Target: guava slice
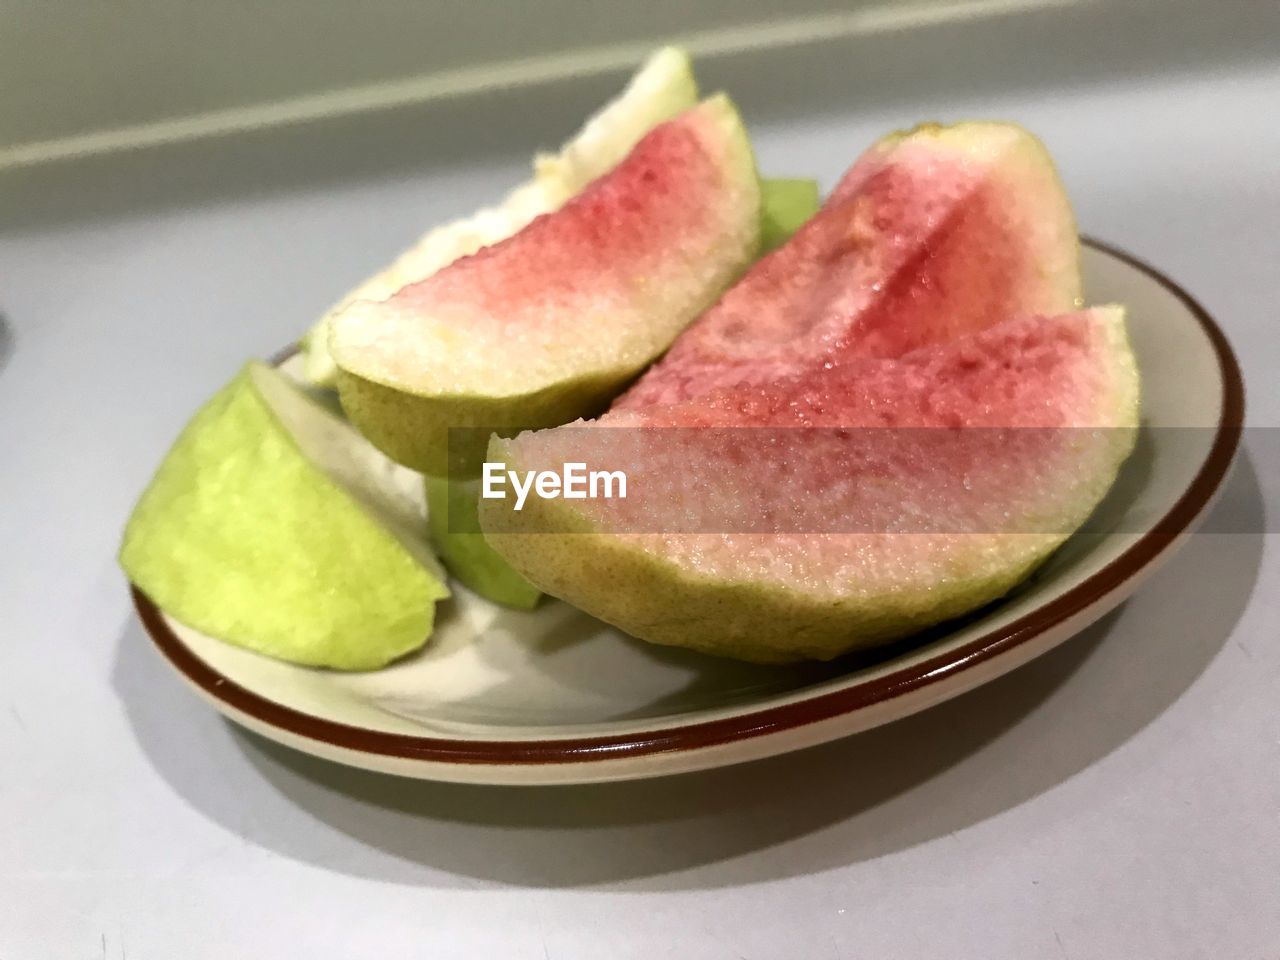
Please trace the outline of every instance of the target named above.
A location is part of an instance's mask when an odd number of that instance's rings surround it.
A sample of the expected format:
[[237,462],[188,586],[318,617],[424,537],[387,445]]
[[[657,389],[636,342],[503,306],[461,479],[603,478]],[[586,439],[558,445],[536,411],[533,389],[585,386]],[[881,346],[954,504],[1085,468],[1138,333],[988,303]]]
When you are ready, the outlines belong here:
[[[473,591],[494,602],[517,609],[532,609],[543,594],[511,568],[487,543],[476,525],[479,491],[478,480],[453,480],[427,475],[426,486],[431,537],[440,559],[451,575]],[[818,185],[813,179],[761,178],[761,243],[763,249],[770,250],[785,242],[819,207]]]
[[784,243],[809,219],[816,213],[820,205],[817,181],[810,179],[766,178],[761,181],[761,249],[765,252],[772,251]]
[[616,405],[628,407],[684,401],[726,385],[769,380],[859,355],[889,357],[1019,315],[1064,313],[1082,306],[1077,231],[1071,208],[1047,151],[1035,137],[1013,124],[964,123],[948,127],[928,125],[882,139],[857,161],[822,207],[785,245],[762,259],[718,304],[695,323]]
[[[451,575],[473,591],[494,602],[518,609],[532,609],[543,594],[510,568],[486,542],[477,525],[479,482],[475,480],[449,480],[428,475],[426,481],[429,523],[432,541],[440,559]],[[761,178],[761,244],[766,251],[786,241],[820,206],[817,182],[811,179]]]
[[427,475],[425,481],[430,536],[441,561],[450,573],[465,586],[489,600],[512,608],[529,610],[536,606],[543,593],[508,565],[488,544],[478,526],[479,480],[451,479]]
[[348,670],[374,669],[423,645],[433,629],[435,602],[449,595],[442,571],[427,547],[420,478],[383,457],[344,422],[271,367],[252,361],[196,414],[174,444],[136,506],[126,528],[118,560],[131,581],[173,618],[206,634],[273,657],[302,664]]
[[337,368],[328,349],[329,323],[333,316],[357,300],[383,301],[408,284],[424,280],[452,262],[515,234],[538,216],[558,209],[592,181],[614,167],[647,131],[697,104],[698,92],[689,55],[676,47],[665,47],[652,54],[619,96],[597,112],[557,154],[540,154],[534,158],[534,177],[514,189],[500,204],[430,230],[390,266],[366,280],[326,313],[303,339],[306,378],[320,386],[336,386]]
[[382,302],[355,301],[334,317],[328,345],[339,366],[339,390],[344,411],[365,437],[398,462],[434,476],[448,473],[449,427],[471,427],[502,432],[559,424],[600,410],[615,393],[658,355],[743,272],[758,251],[761,194],[751,148],[737,111],[724,95],[716,95],[648,133],[622,162],[557,211],[537,219],[514,236],[460,260]]
[[598,421],[492,440],[488,456],[519,472],[560,470],[569,461],[627,473],[626,499],[528,499],[518,512],[509,500],[481,500],[480,521],[492,547],[535,585],[643,639],[762,663],[825,658],[897,638],[977,608],[1008,593],[1080,525],[1103,497],[1133,445],[1138,409],[1138,376],[1119,307],[1107,307],[1052,317],[1027,316],[916,349],[896,358],[866,357],[765,383],[725,386],[690,402],[614,411]]

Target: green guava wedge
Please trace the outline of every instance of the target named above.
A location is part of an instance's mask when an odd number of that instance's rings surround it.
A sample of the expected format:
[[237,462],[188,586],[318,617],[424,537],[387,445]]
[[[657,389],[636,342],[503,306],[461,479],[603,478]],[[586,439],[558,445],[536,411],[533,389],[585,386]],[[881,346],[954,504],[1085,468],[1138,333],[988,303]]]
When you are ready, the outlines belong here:
[[351,291],[308,332],[302,341],[307,379],[320,386],[336,386],[337,368],[327,348],[330,318],[356,300],[384,301],[406,285],[424,280],[452,262],[515,234],[538,216],[556,210],[594,180],[614,167],[650,129],[697,104],[698,91],[689,56],[679,48],[665,47],[652,54],[619,96],[598,111],[558,153],[535,156],[533,178],[513,190],[498,206],[479,210],[476,214],[433,228],[392,264]]
[[118,558],[131,581],[174,619],[206,634],[282,660],[345,670],[372,670],[424,645],[433,628],[435,603],[449,595],[443,572],[427,547],[419,477],[385,459],[340,418],[322,407],[275,369],[252,361],[193,417],[167,455],[130,517]]
[[809,179],[764,178],[761,185],[762,206],[761,247],[763,252],[769,252],[782,245],[797,230],[817,212],[820,202],[817,181]]
[[646,367],[751,264],[759,247],[760,189],[751,147],[737,111],[725,96],[717,95],[647,133],[623,161],[558,210],[535,220],[514,236],[460,260],[382,302],[356,301],[334,316],[328,345],[339,367],[339,392],[344,411],[361,433],[394,460],[427,474],[442,475],[449,471],[449,428],[477,428],[476,468],[488,433],[554,425],[600,411],[627,382]]
[[491,601],[513,608],[527,610],[535,607],[543,594],[508,565],[488,544],[478,526],[479,479],[453,480],[428,475],[425,479],[430,535],[439,557],[449,573],[469,589]]

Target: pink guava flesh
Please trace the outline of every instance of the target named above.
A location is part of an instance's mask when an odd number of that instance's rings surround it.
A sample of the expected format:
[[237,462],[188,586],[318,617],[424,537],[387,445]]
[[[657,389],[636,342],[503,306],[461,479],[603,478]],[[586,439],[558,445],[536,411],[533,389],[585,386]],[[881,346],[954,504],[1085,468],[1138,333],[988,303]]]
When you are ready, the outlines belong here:
[[454,299],[468,301],[472,323],[491,322],[510,330],[546,321],[545,301],[555,296],[593,302],[613,289],[603,278],[624,271],[636,284],[670,253],[653,242],[653,223],[661,223],[664,240],[677,246],[703,241],[708,200],[717,198],[723,174],[703,137],[698,113],[690,113],[687,118],[663,124],[648,133],[610,175],[599,179],[567,203],[565,216],[542,215],[518,236],[484,248],[440,274],[439,282],[407,286],[398,296],[419,310],[426,304],[445,304]]
[[[627,474],[626,499],[585,499],[576,509],[596,530],[624,535],[659,534],[663,553],[683,552],[689,534],[722,534],[721,539],[698,537],[699,566],[713,565],[722,575],[764,575],[759,562],[808,566],[825,557],[832,582],[849,580],[839,556],[796,534],[901,533],[940,534],[1067,533],[1084,518],[1099,480],[1109,484],[1116,433],[1127,425],[1121,401],[1128,372],[1114,357],[1123,322],[1118,308],[1100,308],[1066,315],[1015,319],[963,338],[924,347],[895,359],[869,358],[768,384],[726,388],[688,403],[612,412],[595,422],[519,436],[509,452],[523,469],[551,469],[570,461]],[[772,549],[739,550],[738,534],[784,534]],[[878,580],[873,570],[858,568],[857,577]],[[886,561],[901,548],[886,542]]]
[[1133,444],[1139,386],[1120,307],[1104,307],[1060,316],[1020,318],[893,358],[867,358],[811,376],[726,389],[694,402],[613,412],[598,420],[493,442],[489,453],[519,470],[552,470],[573,461],[627,473],[626,499],[536,500],[514,513],[501,501],[485,501],[481,520],[491,545],[538,587],[644,639],[765,663],[825,657],[892,639],[969,611],[1007,593],[1080,526],[1105,495]]
[[[725,131],[726,110],[713,102],[689,111],[649,132],[622,162],[555,213],[539,217],[514,236],[457,261],[426,280],[405,287],[383,304],[358,304],[347,313],[360,315],[360,322],[338,320],[337,358],[345,366],[358,351],[358,367],[382,382],[412,385],[429,373],[431,388],[444,392],[501,394],[506,380],[541,386],[580,366],[624,361],[638,367],[667,345],[683,325],[664,333],[655,349],[654,334],[635,318],[637,305],[696,299],[712,280],[713,296],[732,278],[723,265],[730,249],[756,242],[737,221],[756,227],[755,192],[746,211],[738,180],[754,182],[754,171],[744,170]],[[471,357],[485,358],[483,371],[468,367]],[[446,350],[451,362],[439,363]]]
[[741,383],[761,383],[862,357],[894,357],[924,345],[972,332],[1012,317],[1036,313],[1056,314],[1077,308],[1079,295],[1074,222],[1048,157],[1030,135],[1003,125],[974,124],[953,128],[984,147],[953,143],[960,135],[930,128],[874,146],[853,166],[821,210],[786,245],[760,261],[721,301],[683,334],[666,356],[614,405],[620,409],[678,402]]

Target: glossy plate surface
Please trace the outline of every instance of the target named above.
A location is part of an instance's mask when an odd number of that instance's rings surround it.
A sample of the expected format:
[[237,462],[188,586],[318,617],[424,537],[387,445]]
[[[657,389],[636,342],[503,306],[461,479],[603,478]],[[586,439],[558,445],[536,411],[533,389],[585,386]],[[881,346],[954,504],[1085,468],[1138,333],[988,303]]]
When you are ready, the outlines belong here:
[[569,783],[661,775],[749,760],[823,742],[906,716],[992,679],[1058,644],[1120,603],[1176,548],[1209,506],[1234,458],[1243,419],[1243,389],[1236,361],[1216,324],[1177,284],[1128,256],[1090,241],[1083,252],[1088,302],[1127,304],[1131,337],[1143,378],[1143,427],[1136,450],[1085,534],[1076,535],[1012,596],[966,620],[871,657],[791,667],[755,666],[644,644],[558,601],[546,601],[533,613],[504,610],[460,589],[439,611],[437,632],[425,651],[383,670],[365,674],[343,674],[292,666],[207,638],[169,619],[135,589],[138,611],[158,650],[194,689],[228,717],[274,740],[325,758],[366,768],[422,778],[489,783]]

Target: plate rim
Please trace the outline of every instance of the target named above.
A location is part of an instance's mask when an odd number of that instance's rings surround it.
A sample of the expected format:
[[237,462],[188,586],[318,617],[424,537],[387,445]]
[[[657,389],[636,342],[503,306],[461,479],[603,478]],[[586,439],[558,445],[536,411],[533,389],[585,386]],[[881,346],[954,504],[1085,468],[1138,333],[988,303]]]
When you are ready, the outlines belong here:
[[[333,748],[412,762],[489,766],[552,766],[625,760],[656,754],[695,753],[730,743],[766,737],[847,715],[895,700],[1011,652],[1110,595],[1143,570],[1194,524],[1221,486],[1237,453],[1244,423],[1245,388],[1238,361],[1222,329],[1205,308],[1180,284],[1143,260],[1108,243],[1083,235],[1080,243],[1115,258],[1151,278],[1179,300],[1199,323],[1216,355],[1223,386],[1221,412],[1211,448],[1196,475],[1169,510],[1119,556],[1075,586],[1010,623],[984,633],[954,650],[921,660],[875,678],[787,703],[650,731],[591,736],[521,740],[475,740],[421,736],[368,729],[309,714],[264,697],[226,677],[191,651],[166,622],[160,610],[135,584],[129,584],[134,606],[148,636],[169,664],[208,698],[273,729]],[[278,364],[297,350],[295,346],[275,358]]]

